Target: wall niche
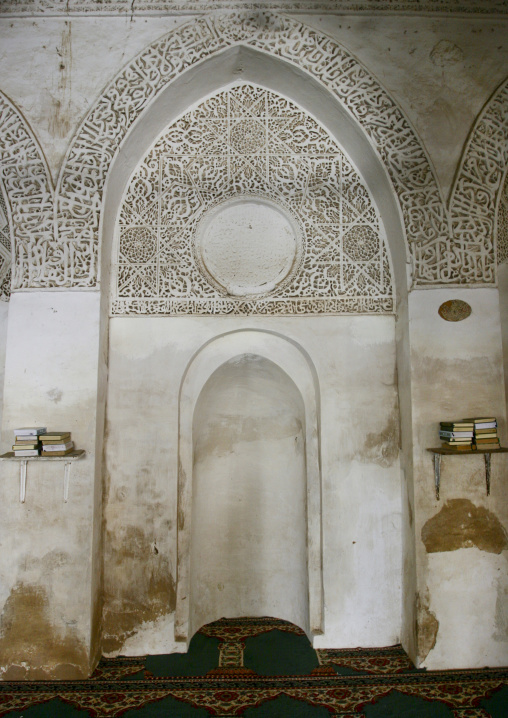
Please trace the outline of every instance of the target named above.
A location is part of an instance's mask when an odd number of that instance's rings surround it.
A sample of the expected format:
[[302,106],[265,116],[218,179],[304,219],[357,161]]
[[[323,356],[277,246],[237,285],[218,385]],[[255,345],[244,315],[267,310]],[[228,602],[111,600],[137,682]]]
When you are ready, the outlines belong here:
[[193,423],[193,464],[191,564],[190,572],[191,622],[193,630],[220,617],[255,616],[271,615],[287,619],[309,632],[309,614],[307,556],[307,483],[305,437],[305,411],[301,394],[287,374],[274,363],[260,356],[245,354],[224,363],[206,382],[195,407]]

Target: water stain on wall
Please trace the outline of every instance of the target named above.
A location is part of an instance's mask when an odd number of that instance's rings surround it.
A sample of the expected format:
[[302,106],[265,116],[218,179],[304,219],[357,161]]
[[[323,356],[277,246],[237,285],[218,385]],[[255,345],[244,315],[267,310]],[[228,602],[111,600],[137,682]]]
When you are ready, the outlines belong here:
[[508,535],[496,515],[484,507],[475,505],[467,499],[453,499],[446,502],[440,511],[426,522],[422,529],[421,536],[428,553],[451,551],[466,548],[476,547],[480,550],[498,554],[508,547]]
[[281,416],[273,417],[263,417],[258,419],[251,417],[227,416],[220,416],[214,424],[210,424],[199,432],[194,448],[194,457],[195,461],[200,457],[212,455],[225,456],[239,451],[239,445],[251,442],[263,442],[269,434],[271,441],[283,441],[290,438],[303,436],[303,421],[287,416],[281,412]]
[[73,679],[86,678],[89,673],[89,665],[86,648],[73,631],[72,627],[66,626],[64,630],[56,624],[50,612],[47,590],[39,585],[18,583],[13,588],[5,604],[1,617],[0,652],[2,659],[2,680],[28,680]]
[[102,645],[104,653],[116,653],[128,638],[134,634],[141,624],[155,620],[161,616],[173,612],[176,604],[176,593],[175,582],[170,569],[168,558],[158,549],[156,540],[138,527],[126,525],[121,532],[107,531],[106,536],[106,550]]
[[61,43],[56,49],[58,68],[56,88],[51,94],[51,113],[49,119],[49,131],[55,137],[64,138],[69,131],[71,123],[71,88],[72,50],[71,22],[66,22],[62,34]]
[[430,652],[434,647],[436,643],[439,627],[439,623],[434,613],[429,609],[427,601],[421,599],[420,595],[417,592],[416,599],[416,630],[418,651],[418,655],[420,662],[424,661]]
[[399,454],[399,414],[398,409],[394,409],[388,419],[384,427],[381,431],[367,434],[363,449],[362,456],[358,457],[363,461],[376,463],[383,467],[389,467],[395,462]]
[[495,619],[495,632],[493,636],[494,640],[502,642],[508,641],[508,578],[506,570],[497,582],[497,593]]

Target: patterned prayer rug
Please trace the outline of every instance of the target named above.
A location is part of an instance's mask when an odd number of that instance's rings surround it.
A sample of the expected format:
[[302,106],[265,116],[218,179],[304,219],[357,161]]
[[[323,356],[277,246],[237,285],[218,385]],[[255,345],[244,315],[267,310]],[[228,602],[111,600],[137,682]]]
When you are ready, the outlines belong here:
[[316,718],[334,716],[345,718],[447,718],[499,718],[508,716],[508,669],[463,670],[430,672],[415,669],[400,646],[370,649],[312,649],[305,634],[294,625],[271,618],[221,619],[205,626],[194,636],[187,654],[125,658],[103,659],[90,679],[77,681],[0,682],[0,718],[78,718],[86,716],[97,718],[140,718],[169,716],[179,718],[242,716],[246,718]]

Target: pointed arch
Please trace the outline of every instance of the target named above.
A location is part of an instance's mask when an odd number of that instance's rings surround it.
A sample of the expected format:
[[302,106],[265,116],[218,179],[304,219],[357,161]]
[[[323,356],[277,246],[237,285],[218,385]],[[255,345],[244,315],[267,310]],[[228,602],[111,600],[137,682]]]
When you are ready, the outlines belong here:
[[481,250],[485,267],[485,281],[494,283],[496,279],[496,210],[499,202],[508,165],[508,77],[495,91],[489,99],[480,113],[467,140],[453,189],[450,204],[452,226],[455,233],[464,237],[464,241],[478,244]]
[[[57,268],[61,263],[57,258],[53,265],[47,262],[48,251],[54,243],[53,216],[53,188],[47,163],[41,148],[27,121],[19,110],[4,94],[0,91],[0,179],[2,183],[6,205],[5,210],[10,228],[13,257],[13,267],[12,288],[47,286],[47,277],[51,276],[54,282],[53,286],[63,286],[65,279]],[[2,266],[0,273],[0,283],[8,271]]]
[[[104,190],[110,166],[131,127],[165,87],[208,58],[233,47],[244,46],[272,56],[293,67],[325,88],[345,110],[367,138],[385,167],[396,194],[413,259],[415,283],[461,282],[460,267],[453,266],[454,241],[450,236],[448,217],[429,159],[410,123],[390,96],[358,61],[334,40],[293,19],[265,12],[234,12],[196,18],[181,26],[150,45],[117,76],[97,101],[80,128],[67,154],[58,185],[57,223],[60,242],[58,253],[63,274],[69,274],[68,263],[78,257],[79,266],[73,276],[74,286],[91,287],[98,283],[98,251]],[[475,266],[477,282],[483,280],[473,247],[471,261]],[[48,278],[48,286],[55,280]]]

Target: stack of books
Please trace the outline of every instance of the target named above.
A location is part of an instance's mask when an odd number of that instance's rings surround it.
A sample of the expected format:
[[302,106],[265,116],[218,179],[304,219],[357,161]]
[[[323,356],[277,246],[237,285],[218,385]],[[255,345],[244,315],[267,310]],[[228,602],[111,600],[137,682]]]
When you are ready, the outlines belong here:
[[40,436],[42,447],[41,456],[51,456],[55,457],[60,456],[64,456],[70,453],[74,450],[74,446],[70,432],[49,432],[45,433]]
[[456,450],[472,450],[473,446],[474,432],[474,421],[468,419],[459,421],[445,422],[440,422],[440,427],[439,436],[442,442],[443,447]]
[[15,442],[12,447],[15,457],[24,457],[37,456],[39,455],[41,446],[40,441],[40,436],[46,432],[46,427],[22,427],[14,430]]
[[494,450],[500,448],[500,442],[497,433],[497,421],[495,417],[484,417],[482,418],[475,418],[472,420],[474,424],[474,445],[476,449],[489,450]]

